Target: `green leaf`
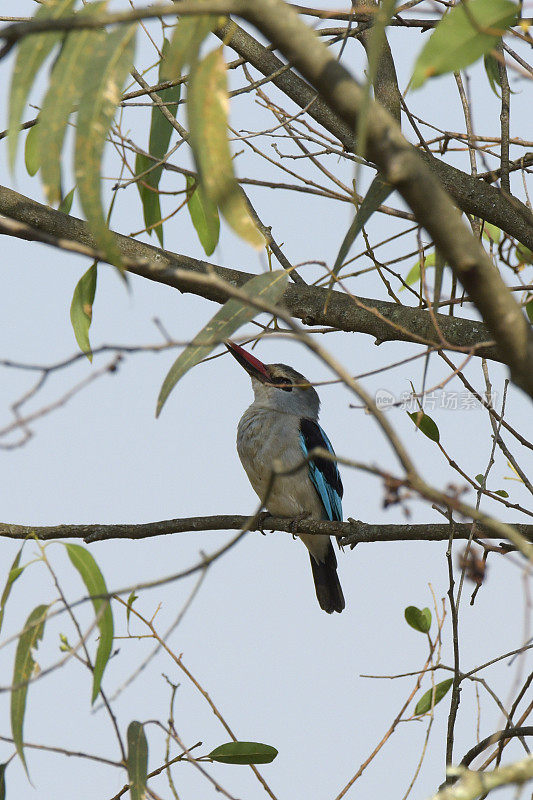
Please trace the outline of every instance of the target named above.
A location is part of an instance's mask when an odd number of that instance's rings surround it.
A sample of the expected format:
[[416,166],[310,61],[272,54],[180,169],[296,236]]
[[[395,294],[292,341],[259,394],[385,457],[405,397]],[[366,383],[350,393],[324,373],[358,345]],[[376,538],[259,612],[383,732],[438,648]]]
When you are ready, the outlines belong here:
[[0,764],[0,800],[5,800],[6,795],[5,776],[5,771],[9,762],[4,763]]
[[508,498],[509,496],[509,495],[505,490],[499,489],[501,490],[496,490],[494,493],[499,496],[504,498]]
[[33,657],[33,651],[37,649],[39,642],[43,639],[44,629],[48,605],[39,605],[31,612],[26,621],[25,627],[19,638],[16,651],[12,684],[19,687],[11,691],[11,729],[16,750],[28,775],[28,772],[23,747],[23,727],[29,679],[32,677],[36,663]]
[[[420,261],[417,261],[413,267],[410,270],[405,279],[405,284],[412,285],[420,280],[421,276]],[[424,268],[435,267],[436,263],[436,252],[431,252],[424,258]],[[398,291],[403,291],[406,287],[402,285]]]
[[137,721],[133,721],[128,725],[127,736],[127,768],[130,785],[130,792],[131,800],[144,800],[146,793],[146,788],[148,757],[148,747],[143,725]]
[[187,108],[190,133],[190,140],[201,184],[207,197],[215,203],[232,229],[255,248],[261,249],[266,241],[257,229],[249,212],[245,198],[234,176],[233,165],[227,134],[229,101],[227,87],[226,65],[220,48],[209,54],[192,69],[189,82]]
[[[105,31],[81,30],[69,33],[52,70],[48,89],[42,104],[40,116],[42,164],[41,175],[44,190],[49,204],[54,205],[61,201],[61,154],[69,118],[82,94],[87,73],[92,70],[93,60],[106,37]],[[76,16],[87,18],[102,11],[106,7],[106,2],[90,3],[79,11]],[[98,76],[91,72],[94,81]]]
[[338,253],[332,271],[335,276],[338,274],[353,244],[360,232],[371,216],[392,192],[394,188],[393,186],[384,182],[378,173],[374,178],[365,196],[358,209],[354,219],[349,228],[345,236]]
[[186,176],[188,194],[187,204],[191,219],[199,238],[201,244],[207,256],[213,253],[219,240],[220,224],[218,211],[215,203],[208,198],[200,185],[190,176]]
[[518,6],[509,0],[468,0],[468,6],[462,2],[451,9],[438,24],[417,59],[411,81],[411,89],[421,87],[428,78],[455,71],[459,71],[470,64],[495,47],[505,30],[515,22],[518,14]]
[[[162,248],[164,245],[162,224],[155,226],[161,219],[160,199],[157,191],[163,169],[162,164],[154,166],[154,161],[138,153],[136,159],[136,175],[145,173],[137,183],[143,206],[144,221],[149,235],[155,230]],[[151,124],[148,151],[157,162],[163,160],[167,152],[173,128],[155,104],[151,113]],[[158,92],[159,96],[163,102],[168,103],[167,108],[172,115],[176,117],[181,91],[181,84]],[[165,38],[162,51],[163,58],[160,65],[159,74],[159,83],[164,81],[162,73],[165,57],[169,44]]]
[[28,132],[25,143],[25,162],[26,170],[30,176],[34,176],[40,168],[41,153],[40,148],[40,129],[39,124],[35,124]]
[[[8,138],[8,153],[10,166],[12,170],[15,164],[20,124],[25,104],[35,78],[44,61],[54,47],[60,40],[61,35],[58,31],[24,37],[17,48],[17,53],[11,83],[9,99]],[[37,20],[56,19],[70,12],[75,0],[49,0],[46,4],[40,6],[33,18]]]
[[161,66],[161,80],[174,80],[180,76],[185,65],[192,65],[197,62],[200,46],[208,34],[216,27],[217,17],[206,15],[199,15],[198,17],[188,16],[179,20],[167,51],[164,55],[164,59]]
[[526,312],[531,323],[533,323],[533,299],[526,304]]
[[[226,302],[218,312],[178,357],[170,369],[162,385],[157,402],[156,417],[158,417],[171,391],[184,374],[204,358],[222,341],[230,336],[241,326],[255,317],[258,313],[257,309],[243,301],[232,298]],[[242,287],[242,291],[251,298],[255,298],[274,303],[283,295],[287,282],[287,272],[281,270],[262,274],[254,277]]]
[[101,161],[107,134],[113,120],[116,108],[120,100],[122,86],[132,64],[134,56],[136,25],[120,26],[103,38],[99,38],[90,63],[86,67],[83,78],[84,90],[79,103],[75,149],[75,169],[80,201],[98,247],[105,251],[107,259],[116,265],[120,265],[120,255],[112,234],[108,229],[102,206],[100,180]]
[[18,551],[12,564],[10,569],[2,595],[0,599],[0,630],[1,630],[3,622],[5,607],[13,585],[25,568],[19,566],[22,551],[24,544]]
[[486,487],[485,486],[485,479],[484,475],[480,473],[481,474],[479,474],[475,476],[475,480],[479,483],[482,488]]
[[515,253],[518,260],[520,264],[533,264],[533,252],[523,244],[519,243],[516,248]]
[[246,765],[255,764],[265,764],[270,763],[275,759],[278,754],[277,749],[272,746],[255,742],[229,742],[229,743],[221,745],[209,753],[207,757],[214,761],[222,763]]
[[501,230],[496,226],[488,222],[484,222],[483,229],[483,236],[488,240],[498,244],[501,238]]
[[92,354],[89,337],[89,330],[92,319],[92,312],[96,289],[97,281],[97,265],[95,262],[80,279],[77,284],[74,291],[70,309],[70,317],[76,340],[82,352],[85,353],[90,362],[92,362]]
[[484,56],[484,64],[485,70],[491,89],[498,98],[502,97],[498,91],[497,87],[501,87],[499,67],[497,61],[491,53],[489,53]]
[[[113,617],[109,600],[99,596],[108,594],[104,578],[96,562],[90,552],[80,545],[64,543],[70,560],[79,573],[90,595],[96,616],[100,614],[98,624],[100,635],[94,667],[92,697],[90,702],[94,703],[98,695],[104,670],[111,654],[114,632]],[[105,609],[100,613],[103,605]]]
[[407,412],[409,417],[412,419],[416,426],[418,428],[431,440],[437,443],[440,441],[440,435],[438,427],[432,418],[420,411],[414,412]]
[[132,591],[129,596],[127,602],[126,613],[127,625],[129,625],[129,623],[131,611],[132,606],[136,599],[138,599],[138,595],[135,594],[135,591]]
[[430,630],[432,618],[431,612],[427,607],[421,610],[414,606],[410,606],[405,609],[404,615],[407,622],[411,627],[420,632],[426,633]]
[[414,715],[421,715],[427,713],[430,709],[438,704],[444,697],[450,688],[453,682],[453,679],[446,679],[430,689],[420,698],[415,708]]
[[62,199],[58,207],[58,210],[65,214],[69,214],[72,206],[74,195],[75,187],[70,190],[66,196]]

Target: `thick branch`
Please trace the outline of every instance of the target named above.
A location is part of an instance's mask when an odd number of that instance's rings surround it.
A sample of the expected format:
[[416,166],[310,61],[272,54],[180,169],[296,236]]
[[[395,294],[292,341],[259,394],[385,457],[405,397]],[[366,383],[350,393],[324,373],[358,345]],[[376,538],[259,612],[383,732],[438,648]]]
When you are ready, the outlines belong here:
[[[242,515],[218,515],[166,520],[141,524],[64,524],[53,526],[37,526],[0,523],[0,536],[16,539],[22,539],[35,537],[41,540],[72,538],[82,538],[89,542],[122,539],[133,540],[178,533],[218,530],[241,530],[249,523],[250,518]],[[360,543],[395,541],[449,541],[449,524],[370,524],[359,521],[339,522],[304,520],[293,520],[279,517],[263,516],[250,530],[287,532],[292,534],[304,533],[314,535],[330,534],[339,538],[342,544],[353,546]],[[468,540],[472,529],[471,522],[454,525],[454,538]],[[479,538],[497,540],[502,537],[476,522]],[[533,525],[515,524],[516,530],[529,540],[533,542]]]
[[[375,338],[378,342],[393,341],[421,342],[441,346],[440,338],[427,311],[380,300],[364,298],[353,298],[339,292],[332,292],[325,312],[328,290],[311,286],[289,286],[282,300],[291,315],[307,324],[332,327],[342,331],[365,333]],[[204,275],[210,269],[234,286],[241,287],[253,276],[246,272],[214,265],[152,246],[116,233],[117,244],[124,258],[137,264],[128,267],[129,271],[147,279],[166,284],[183,292],[190,292],[221,304],[229,298],[223,289],[184,281],[174,273],[177,268]],[[36,202],[5,187],[0,187],[0,213],[26,224],[49,237],[76,242],[83,247],[95,248],[95,242],[85,222]],[[475,354],[493,360],[502,360],[495,347],[482,345],[492,339],[486,325],[476,321],[443,315],[436,315],[440,330],[451,347],[468,350],[475,347]]]

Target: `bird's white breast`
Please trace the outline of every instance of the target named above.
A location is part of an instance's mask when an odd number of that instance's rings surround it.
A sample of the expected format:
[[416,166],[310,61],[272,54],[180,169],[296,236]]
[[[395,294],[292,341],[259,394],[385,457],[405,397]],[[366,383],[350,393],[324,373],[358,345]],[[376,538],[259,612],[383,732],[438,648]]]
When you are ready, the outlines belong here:
[[[309,478],[307,465],[303,462],[303,453],[300,442],[299,417],[293,415],[256,406],[252,403],[239,422],[237,436],[237,449],[241,461],[253,488],[268,510],[273,515],[294,517],[304,514],[316,519],[324,518],[324,508],[312,483]],[[294,474],[277,476],[268,492],[271,473],[276,470],[289,470],[300,464],[304,466]]]

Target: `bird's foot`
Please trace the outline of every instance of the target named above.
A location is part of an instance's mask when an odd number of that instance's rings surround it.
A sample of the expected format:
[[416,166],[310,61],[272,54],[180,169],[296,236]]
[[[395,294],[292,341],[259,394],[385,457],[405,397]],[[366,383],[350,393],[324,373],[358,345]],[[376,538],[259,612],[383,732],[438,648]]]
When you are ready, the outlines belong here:
[[271,517],[271,514],[267,511],[261,511],[257,516],[256,524],[256,528],[262,535],[266,535],[264,528],[267,519]]
[[307,519],[311,516],[308,512],[304,512],[292,518],[289,523],[288,526],[293,538],[296,538],[298,534],[296,529],[299,523]]

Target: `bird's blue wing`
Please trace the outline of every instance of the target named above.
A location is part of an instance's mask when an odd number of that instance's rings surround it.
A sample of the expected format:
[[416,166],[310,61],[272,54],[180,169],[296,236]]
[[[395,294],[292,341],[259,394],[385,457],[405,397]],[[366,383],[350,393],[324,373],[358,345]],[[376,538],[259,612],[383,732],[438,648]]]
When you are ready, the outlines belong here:
[[[322,502],[328,519],[342,521],[342,502],[343,488],[336,462],[321,458],[316,458],[309,462],[308,470],[310,479],[314,486]],[[307,418],[302,418],[300,422],[300,443],[305,456],[315,448],[320,447],[335,455],[333,448],[326,434],[317,422]]]

